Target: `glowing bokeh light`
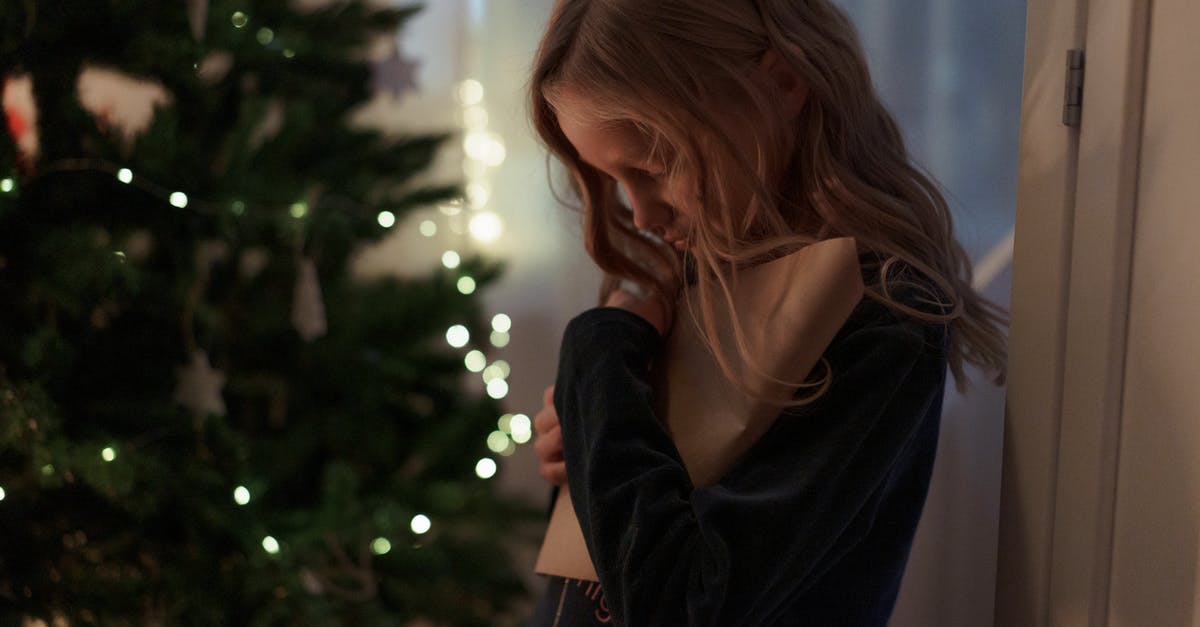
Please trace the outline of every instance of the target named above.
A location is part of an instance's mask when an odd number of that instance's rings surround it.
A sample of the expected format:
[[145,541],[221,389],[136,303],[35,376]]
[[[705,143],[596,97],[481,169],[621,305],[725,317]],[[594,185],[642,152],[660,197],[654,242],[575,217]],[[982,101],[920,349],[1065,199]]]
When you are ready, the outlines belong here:
[[478,476],[483,479],[488,479],[494,476],[497,470],[497,465],[495,461],[489,458],[482,458],[476,463],[475,471]]
[[470,336],[468,329],[462,325],[454,325],[447,330],[446,335],[447,342],[454,348],[461,348],[469,342]]

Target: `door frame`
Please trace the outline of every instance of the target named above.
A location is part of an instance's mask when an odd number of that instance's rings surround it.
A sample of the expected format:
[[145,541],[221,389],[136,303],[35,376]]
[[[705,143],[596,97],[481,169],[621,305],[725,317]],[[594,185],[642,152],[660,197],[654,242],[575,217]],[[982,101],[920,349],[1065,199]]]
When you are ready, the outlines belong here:
[[[996,627],[1099,626],[1107,625],[1112,539],[1134,217],[1151,0],[1029,0],[1014,252],[1009,374],[1004,440],[995,620]],[[1064,126],[1062,116],[1067,50],[1086,51],[1082,123],[1077,127]]]

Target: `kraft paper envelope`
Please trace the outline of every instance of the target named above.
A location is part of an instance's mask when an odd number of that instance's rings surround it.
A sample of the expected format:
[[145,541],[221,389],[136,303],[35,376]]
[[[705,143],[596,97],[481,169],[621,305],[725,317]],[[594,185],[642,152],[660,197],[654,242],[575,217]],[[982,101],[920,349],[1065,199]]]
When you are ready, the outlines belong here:
[[[757,374],[738,359],[730,321],[720,320],[721,346],[752,391],[778,396],[790,394],[794,387],[776,381],[804,381],[860,300],[864,292],[854,239],[840,238],[812,244],[790,255],[740,272],[733,296],[749,351],[760,360],[759,367],[771,377]],[[666,344],[665,370],[656,388],[656,408],[676,446],[695,487],[714,485],[771,426],[782,410],[768,402],[754,400],[724,376],[682,301]],[[598,580],[566,487],[560,489],[535,568],[538,573],[594,581]]]

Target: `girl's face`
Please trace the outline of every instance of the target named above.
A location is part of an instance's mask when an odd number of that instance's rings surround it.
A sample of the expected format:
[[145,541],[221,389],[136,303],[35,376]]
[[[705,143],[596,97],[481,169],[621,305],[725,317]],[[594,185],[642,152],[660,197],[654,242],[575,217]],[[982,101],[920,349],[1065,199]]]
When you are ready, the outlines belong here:
[[668,174],[670,165],[653,159],[649,139],[631,125],[596,122],[579,113],[585,110],[577,98],[566,98],[557,109],[559,126],[582,160],[591,167],[615,180],[625,191],[632,205],[634,224],[638,229],[656,234],[677,250],[686,250],[697,214],[694,187],[679,176]]

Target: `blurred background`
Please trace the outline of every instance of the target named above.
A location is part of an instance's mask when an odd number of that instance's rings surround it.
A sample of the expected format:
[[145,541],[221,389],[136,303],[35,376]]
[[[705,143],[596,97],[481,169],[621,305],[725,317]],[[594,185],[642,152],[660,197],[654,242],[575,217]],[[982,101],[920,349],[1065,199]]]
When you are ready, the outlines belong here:
[[[404,189],[391,208],[377,197],[344,189],[365,215],[344,261],[354,280],[423,282],[425,311],[413,306],[404,320],[426,331],[412,342],[437,341],[439,349],[395,363],[439,373],[433,413],[460,418],[462,427],[436,441],[436,454],[402,448],[382,450],[407,469],[426,457],[444,459],[448,470],[432,478],[410,471],[407,495],[424,504],[383,504],[373,513],[380,529],[330,541],[326,530],[293,528],[295,551],[314,550],[294,564],[260,520],[225,519],[216,527],[254,530],[228,542],[232,555],[270,554],[259,578],[292,573],[294,584],[266,585],[264,593],[277,599],[359,589],[345,582],[373,554],[376,566],[440,547],[435,534],[475,515],[463,532],[509,548],[501,555],[465,541],[435,558],[406,558],[400,569],[433,564],[446,581],[465,579],[473,556],[504,567],[459,588],[431,586],[427,599],[487,599],[473,611],[439,611],[399,593],[378,592],[409,624],[519,624],[543,584],[531,571],[549,488],[539,476],[526,420],[540,408],[543,389],[553,381],[560,334],[571,317],[595,304],[600,280],[580,244],[578,216],[558,206],[549,192],[548,163],[528,124],[524,88],[535,48],[553,0],[431,0],[416,15],[345,33],[362,39],[370,88],[344,113],[355,128],[370,128],[392,142],[445,134],[435,148],[409,164]],[[1001,305],[1008,304],[1026,3],[1016,0],[839,1],[860,29],[876,85],[903,128],[913,158],[943,185],[954,212],[958,236],[975,262],[977,286]],[[991,625],[999,496],[1003,392],[975,373],[976,384],[966,397],[948,389],[934,480],[892,625]],[[219,86],[241,67],[239,45],[263,47],[288,60],[314,53],[287,47],[288,22],[299,28],[284,2],[248,3],[189,0],[187,17],[173,21],[176,35],[192,37],[196,66],[220,73]],[[13,45],[2,48],[7,57],[4,103],[15,156],[1,192],[42,199],[48,164],[65,167],[49,132],[37,133],[36,75]],[[170,87],[128,79],[147,68],[95,68],[77,82],[84,109],[130,137],[154,133],[153,104],[171,101]],[[294,220],[317,220],[338,180],[351,174],[320,167],[283,196],[271,197],[271,179],[240,188],[196,183],[192,208],[238,202],[277,205]],[[335,273],[318,266],[315,280],[305,270],[311,250],[303,247],[285,269],[276,296],[293,310],[282,314],[303,342],[319,345]],[[8,450],[0,459],[0,523],[14,525],[24,520],[1,510],[62,488],[46,479],[49,453],[32,446],[28,429],[0,441]],[[196,400],[178,402],[193,413],[213,410],[212,374],[236,377],[236,359],[219,357],[222,335],[213,331],[205,363],[181,348],[172,358],[197,364],[177,378],[201,383],[163,382],[170,390],[191,389]],[[265,475],[238,467],[212,483],[221,486],[220,507],[236,507],[255,488],[234,475],[270,484]],[[87,175],[143,180],[116,149],[77,169]],[[388,426],[388,411],[416,414],[427,401],[383,410],[357,433],[360,441],[416,434]],[[10,555],[0,596],[22,599],[24,582],[55,577],[28,564],[17,570]],[[284,137],[292,127],[290,109],[266,104],[245,136],[265,125]],[[176,205],[171,170],[161,168],[142,190],[157,202]],[[9,14],[11,39],[28,41],[36,30],[26,12]],[[212,53],[224,42],[237,51],[231,70],[212,69]],[[333,6],[324,0],[304,0],[291,7],[304,14]],[[379,376],[363,382],[417,389],[422,385]],[[214,234],[197,229],[187,246],[201,251]],[[225,256],[247,263],[238,234]],[[499,514],[483,502],[510,503],[521,511]],[[248,442],[268,437],[270,429],[239,432]],[[317,430],[302,445],[314,450],[328,434]],[[473,399],[469,408],[438,400],[443,395]],[[319,568],[347,556],[354,568]],[[276,67],[248,63],[260,79]],[[291,372],[288,385],[309,386],[303,375]],[[18,388],[10,365],[8,383],[0,369],[0,384]],[[436,191],[461,184],[462,198]],[[294,498],[285,502],[291,513],[306,512]],[[281,87],[284,101],[304,91]],[[341,617],[336,601],[320,610]],[[330,484],[328,467],[312,480]],[[37,25],[54,14],[44,4]],[[69,524],[46,534],[70,534]],[[101,436],[119,441],[117,428]]]

